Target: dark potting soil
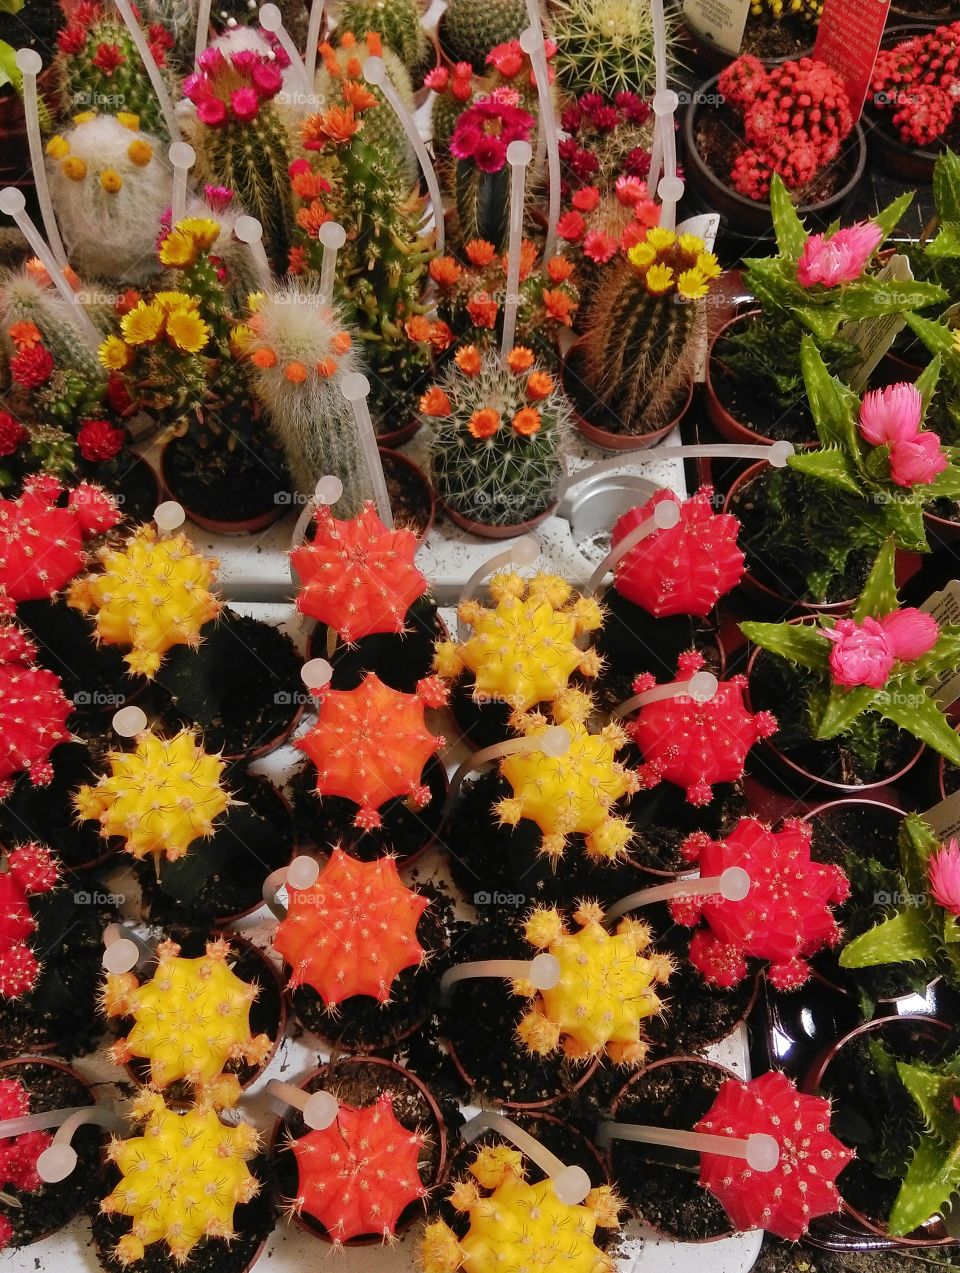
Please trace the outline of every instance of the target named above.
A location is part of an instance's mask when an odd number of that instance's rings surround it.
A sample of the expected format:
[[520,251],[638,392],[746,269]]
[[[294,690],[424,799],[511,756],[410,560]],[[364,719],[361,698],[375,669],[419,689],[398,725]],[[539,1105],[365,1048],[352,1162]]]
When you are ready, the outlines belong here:
[[[600,399],[589,381],[583,366],[580,351],[574,346],[568,355],[563,377],[564,387],[579,417],[594,427],[619,436],[638,437],[658,430],[644,428],[642,419],[637,421],[625,419],[617,411]],[[682,411],[690,386],[682,385],[678,390],[672,402],[664,405],[664,424],[672,419]]]
[[[731,1231],[731,1223],[720,1203],[698,1181],[698,1157],[693,1153],[614,1140],[610,1155],[613,1178],[626,1201],[633,1205],[646,1223],[667,1235],[684,1240],[706,1239]],[[688,1130],[707,1113],[727,1075],[720,1069],[690,1061],[677,1061],[657,1067],[640,1076],[631,1084],[615,1108],[615,1119],[623,1122]]]
[[688,947],[690,930],[680,929],[681,938],[676,942],[655,935],[654,948],[658,951],[666,949],[675,955],[676,967],[669,981],[657,991],[664,1002],[664,1011],[658,1016],[648,1018],[643,1027],[651,1046],[651,1057],[699,1054],[731,1033],[750,1008],[756,985],[756,971],[752,967],[746,977],[736,986],[728,990],[711,988],[704,981],[703,976],[682,954],[670,948],[676,945]]
[[[500,701],[476,702],[473,697],[475,682],[473,675],[468,671],[460,676],[450,689],[449,707],[462,737],[474,748],[481,749],[504,741],[517,735],[508,722],[512,712],[509,705]],[[452,738],[447,741],[453,743],[456,739]]]
[[[417,925],[417,939],[428,957],[424,963],[404,969],[393,981],[390,1001],[382,1004],[372,996],[357,995],[343,1001],[332,1011],[328,1010],[318,992],[308,985],[301,986],[289,993],[293,1010],[305,1029],[345,1051],[390,1052],[406,1036],[417,1029],[436,1008],[440,977],[447,966],[455,922],[450,898],[435,888],[425,885],[420,889],[431,901]],[[289,977],[289,968],[284,968],[284,975]]]
[[10,847],[35,839],[54,849],[64,866],[72,870],[85,867],[110,851],[109,842],[99,836],[99,826],[96,820],[77,822],[71,798],[81,785],[96,782],[101,774],[100,747],[79,742],[61,744],[50,754],[54,775],[50,784],[38,788],[22,777],[8,798],[0,803],[0,843]]
[[[33,1192],[22,1191],[8,1184],[4,1185],[4,1193],[20,1201],[18,1208],[0,1200],[0,1213],[11,1225],[14,1231],[9,1245],[14,1249],[24,1247],[61,1228],[98,1197],[102,1172],[101,1149],[105,1132],[96,1126],[85,1125],[80,1127],[70,1141],[79,1158],[77,1168],[64,1180],[56,1184],[45,1184]],[[18,1062],[0,1069],[0,1080],[21,1080],[30,1097],[29,1112],[33,1114],[95,1103],[90,1090],[74,1076],[54,1064],[46,1064],[38,1060]]]
[[[423,1091],[406,1070],[378,1063],[376,1059],[342,1058],[329,1062],[302,1087],[310,1094],[320,1090],[330,1091],[341,1104],[359,1108],[371,1107],[386,1092],[392,1096],[392,1108],[397,1121],[408,1130],[427,1134],[417,1163],[421,1180],[430,1188],[437,1183],[443,1159],[444,1130],[437,1122],[435,1114]],[[298,1195],[298,1170],[294,1153],[285,1142],[287,1135],[299,1140],[308,1130],[299,1112],[291,1112],[290,1117],[280,1123],[273,1147],[272,1166],[273,1186],[281,1203]],[[425,1212],[424,1201],[411,1203],[400,1215],[397,1225],[398,1233]],[[317,1220],[303,1212],[299,1218],[314,1233],[326,1237],[327,1231]]]
[[763,60],[795,59],[809,52],[815,40],[817,31],[816,25],[788,14],[777,20],[765,9],[759,16],[751,13],[748,17],[741,46],[741,55],[749,53]]
[[932,501],[926,510],[935,516],[954,523],[960,522],[960,501],[944,498]]
[[430,520],[433,500],[429,484],[424,476],[410,465],[388,454],[380,453],[395,527],[411,529],[418,539],[426,532]]
[[113,495],[126,521],[134,524],[151,520],[155,509],[160,500],[160,489],[157,476],[147,461],[125,448],[118,455],[109,461],[97,463],[78,458],[75,462],[78,478],[100,484]]
[[306,763],[298,770],[290,785],[297,842],[302,850],[313,848],[325,853],[334,845],[348,848],[352,856],[367,862],[391,853],[402,859],[411,857],[435,837],[443,822],[446,787],[446,774],[443,762],[436,756],[429,758],[420,779],[431,790],[431,799],[422,809],[412,808],[402,796],[391,799],[379,808],[381,826],[366,831],[353,825],[358,806],[350,799],[334,796],[318,796],[316,790],[316,771],[312,764]]
[[944,21],[957,19],[957,9],[956,0],[899,0],[891,6],[891,15],[905,14],[912,18],[933,18]]
[[[740,784],[718,784],[714,787],[712,800],[706,806],[696,806],[687,801],[684,790],[664,780],[651,790],[638,792],[630,798],[626,806],[626,815],[637,833],[630,847],[630,858],[640,867],[654,871],[674,873],[689,868],[689,862],[681,855],[681,846],[686,837],[696,831],[706,831],[716,838],[729,831],[746,810],[746,799]],[[640,760],[640,753],[631,746],[624,754],[625,763],[635,766]]]
[[287,864],[293,855],[295,836],[291,812],[282,795],[267,779],[239,771],[230,772],[227,784],[237,803],[228,808],[210,839],[195,841],[181,859],[161,862],[158,877],[153,858],[135,864],[146,914],[155,923],[184,922],[206,923],[221,922],[261,905],[264,879],[273,871]]
[[[239,522],[264,515],[281,505],[288,507],[291,503],[291,485],[280,451],[261,443],[261,450],[255,456],[244,445],[229,454],[226,473],[216,473],[215,466],[205,462],[204,451],[188,433],[185,437],[171,439],[163,453],[164,478],[172,498],[178,500],[188,512],[192,509],[204,517],[225,522]],[[224,453],[220,448],[210,449],[216,460],[222,460]]]
[[[65,21],[60,6],[48,0],[28,0],[18,12],[0,12],[0,39],[8,44],[15,50],[25,46],[34,49],[43,57],[44,66],[50,66],[57,56],[58,50],[56,38]],[[5,86],[4,92],[10,91],[9,86]]]
[[945,796],[951,795],[960,788],[960,769],[945,760],[943,770],[943,779]]
[[446,635],[439,616],[436,603],[429,595],[424,595],[411,606],[405,617],[405,631],[401,633],[374,633],[360,639],[351,645],[344,644],[334,633],[335,643],[331,648],[331,629],[319,622],[311,633],[308,646],[308,658],[326,658],[333,665],[332,687],[337,690],[356,689],[368,671],[373,671],[388,686],[406,693],[415,692],[418,681],[432,673],[434,644]]
[[712,388],[721,404],[731,416],[745,427],[773,441],[787,440],[797,444],[816,441],[817,437],[810,412],[805,402],[799,402],[785,412],[775,404],[767,401],[752,391],[751,386],[724,365],[725,340],[721,337],[714,348],[710,370]]
[[164,658],[155,681],[171,695],[171,709],[165,714],[173,728],[196,726],[203,731],[203,745],[208,752],[221,751],[228,757],[237,757],[278,743],[299,711],[304,692],[300,676],[301,660],[290,638],[270,624],[224,609],[218,619],[202,626],[200,648],[176,645]]
[[38,647],[38,662],[61,677],[63,691],[79,713],[111,713],[119,709],[144,686],[144,680],[130,676],[120,647],[95,643],[92,625],[87,617],[61,600],[41,600],[22,603],[17,607],[17,621],[28,630]]

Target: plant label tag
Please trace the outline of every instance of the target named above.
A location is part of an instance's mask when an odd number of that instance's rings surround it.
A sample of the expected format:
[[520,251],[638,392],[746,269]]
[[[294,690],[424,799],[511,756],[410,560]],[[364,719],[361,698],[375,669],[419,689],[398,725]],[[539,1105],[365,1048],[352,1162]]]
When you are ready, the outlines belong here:
[[832,67],[844,80],[854,120],[860,119],[890,6],[890,0],[825,0],[812,57]]
[[[713,251],[720,222],[720,215],[716,213],[706,213],[687,218],[677,228],[677,234],[689,233],[695,235],[703,240],[707,251]],[[709,338],[706,324],[702,324],[702,339],[698,339],[694,371],[694,382],[700,384],[705,383],[707,360],[709,345]]]
[[[865,386],[869,377],[893,343],[896,337],[905,325],[905,318],[899,314],[886,314],[866,319],[850,321],[841,327],[840,334],[860,348],[862,357],[857,369],[851,375],[849,381],[850,387],[858,391]],[[914,276],[908,257],[895,253],[875,276],[878,280],[899,283],[913,281]]]
[[751,0],[683,0],[682,13],[697,36],[733,57],[739,54]]
[[953,838],[960,838],[960,791],[957,791],[922,814],[923,819],[929,824],[933,831],[942,841]]
[[[920,606],[921,610],[932,615],[940,625],[960,625],[960,580],[951,580],[944,589],[933,594]],[[937,704],[944,710],[960,698],[960,672],[947,671],[941,675],[939,685],[935,697]]]

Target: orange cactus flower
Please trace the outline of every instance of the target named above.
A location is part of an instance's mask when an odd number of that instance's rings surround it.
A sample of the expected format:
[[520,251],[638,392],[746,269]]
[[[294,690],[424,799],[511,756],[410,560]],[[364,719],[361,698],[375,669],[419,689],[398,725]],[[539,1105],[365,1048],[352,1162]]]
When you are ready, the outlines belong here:
[[333,354],[337,356],[343,356],[351,347],[352,343],[352,339],[349,333],[344,330],[335,334],[330,341],[330,347]]
[[413,341],[419,343],[425,343],[429,341],[431,336],[431,323],[423,315],[415,315],[404,324],[404,329],[408,337]]
[[461,267],[452,257],[445,256],[433,259],[429,266],[429,272],[432,279],[441,287],[453,287],[460,277]]
[[421,397],[419,401],[419,409],[422,414],[435,418],[444,418],[450,416],[452,409],[450,401],[444,390],[437,386],[431,386]]
[[339,78],[341,74],[341,69],[335,51],[329,42],[324,41],[318,48],[322,60],[327,71],[332,77]]
[[275,366],[277,362],[277,355],[273,350],[265,347],[262,347],[255,350],[251,356],[251,359],[255,366],[264,370],[269,369]]
[[535,435],[541,427],[541,416],[539,410],[533,407],[525,407],[517,411],[513,418],[512,424],[516,433],[528,437]]
[[447,323],[441,320],[436,320],[430,324],[430,331],[429,340],[434,352],[441,353],[448,349],[454,341],[453,332]]
[[19,349],[33,348],[41,343],[42,339],[41,333],[34,323],[28,320],[22,320],[12,324],[8,330],[8,335],[15,346]]
[[494,247],[490,242],[479,240],[472,240],[466,244],[464,250],[469,261],[479,268],[487,267],[493,260],[496,254]]
[[307,369],[305,365],[298,361],[293,361],[284,368],[284,375],[288,382],[295,384],[301,384],[307,379]]
[[124,315],[134,308],[141,301],[141,295],[136,289],[130,288],[122,293],[118,299],[115,306],[116,310],[119,315]]
[[547,397],[554,391],[555,383],[552,376],[547,372],[540,370],[534,370],[529,376],[526,388],[527,396],[533,401],[539,401]]
[[496,301],[491,298],[487,292],[482,291],[468,301],[466,307],[471,321],[476,327],[489,329],[493,329],[496,323],[499,307]]
[[367,46],[369,56],[382,56],[383,49],[382,38],[380,34],[376,32],[367,32],[364,38]]
[[310,238],[316,238],[322,225],[331,219],[330,215],[317,200],[307,207],[301,208],[297,213],[296,219],[298,225],[309,234]]
[[[520,276],[521,280],[526,278],[534,267],[537,259],[537,250],[535,245],[527,240],[523,240],[521,244],[520,253]],[[504,260],[504,272],[508,267],[508,259],[505,255]]]
[[477,410],[472,414],[468,423],[468,429],[473,437],[482,440],[490,437],[497,432],[501,421],[500,413],[492,408],[488,407]]
[[577,307],[577,303],[568,295],[558,289],[544,289],[542,296],[544,308],[548,317],[566,326],[572,326],[572,316]]
[[335,374],[337,366],[336,361],[332,358],[325,358],[317,362],[315,368],[318,375],[323,379],[329,379]]
[[[377,105],[377,98],[357,79],[345,81],[342,87],[342,95],[345,102],[357,112],[361,112]],[[358,68],[358,75],[360,69],[359,62],[355,62]],[[354,58],[348,66],[353,65],[356,60]]]
[[293,275],[299,275],[305,272],[307,264],[306,254],[305,249],[301,246],[298,245],[290,247],[288,254],[288,272]]
[[460,348],[454,356],[458,368],[466,375],[475,376],[480,372],[482,363],[481,356],[477,348],[471,344]]
[[519,374],[530,370],[534,363],[534,355],[530,349],[522,346],[515,346],[507,356],[507,365],[512,372]]
[[569,259],[562,255],[556,255],[547,264],[547,272],[550,279],[554,284],[559,284],[567,280],[573,274],[574,266]]
[[322,143],[345,144],[355,135],[359,126],[353,107],[348,105],[344,107],[331,106],[321,114],[308,117],[301,126],[301,135],[305,144],[314,143]]

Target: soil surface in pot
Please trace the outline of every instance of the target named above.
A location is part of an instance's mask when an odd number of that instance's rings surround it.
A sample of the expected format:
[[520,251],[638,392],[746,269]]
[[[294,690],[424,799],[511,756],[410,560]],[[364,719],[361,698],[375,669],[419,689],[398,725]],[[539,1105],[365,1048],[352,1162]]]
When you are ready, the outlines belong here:
[[[12,1225],[11,1249],[25,1247],[44,1235],[59,1229],[98,1198],[101,1173],[101,1147],[105,1133],[99,1127],[87,1125],[79,1128],[70,1141],[79,1158],[78,1166],[67,1178],[56,1184],[45,1184],[35,1191],[24,1192],[8,1184],[4,1185],[4,1193],[20,1201],[19,1208],[0,1201],[0,1214]],[[30,1114],[93,1104],[91,1093],[84,1084],[57,1066],[27,1061],[0,1070],[1,1080],[19,1080],[30,1094]]]
[[745,427],[771,441],[788,440],[796,444],[816,441],[817,437],[811,416],[805,402],[798,402],[786,411],[753,391],[749,382],[742,379],[724,364],[724,356],[728,349],[725,337],[721,337],[714,347],[710,370],[711,384],[718,400],[730,415]]
[[747,976],[732,989],[715,989],[707,986],[702,975],[686,957],[692,930],[675,925],[666,929],[650,919],[654,926],[653,950],[670,952],[675,958],[675,969],[668,982],[657,990],[665,1005],[662,1014],[645,1020],[644,1029],[651,1046],[651,1059],[666,1055],[700,1054],[713,1044],[726,1037],[743,1018],[750,1006],[755,986],[756,964],[751,960]]
[[318,796],[316,792],[316,771],[312,764],[306,763],[297,772],[290,785],[298,844],[302,849],[311,846],[326,854],[333,845],[349,848],[350,855],[366,862],[391,853],[401,859],[411,857],[435,836],[443,820],[446,786],[444,765],[435,755],[422,770],[421,782],[430,788],[432,798],[422,809],[412,808],[402,796],[389,800],[378,810],[381,821],[380,827],[365,830],[354,825],[358,806],[351,800],[336,796]]
[[87,616],[72,608],[62,600],[40,600],[21,603],[17,608],[17,621],[26,628],[38,646],[40,664],[54,672],[61,678],[63,692],[80,713],[100,709],[109,714],[125,705],[128,695],[143,688],[143,679],[129,676],[123,653],[118,646],[95,643],[93,625]]
[[419,680],[430,675],[433,667],[434,643],[445,638],[435,601],[428,595],[424,595],[411,606],[405,617],[405,631],[401,633],[373,633],[348,645],[338,638],[330,653],[330,628],[319,622],[309,637],[308,658],[327,658],[333,666],[332,687],[337,690],[355,689],[368,671],[376,672],[380,680],[391,687],[406,693],[414,693]]
[[81,456],[75,460],[78,478],[97,483],[116,496],[119,507],[128,523],[138,523],[151,520],[159,499],[159,487],[157,477],[149,463],[125,448],[114,458],[105,462],[84,461]]
[[[99,835],[99,824],[94,820],[77,822],[71,798],[84,783],[95,784],[102,773],[101,747],[76,741],[58,746],[51,754],[54,777],[48,785],[38,788],[21,777],[9,798],[0,803],[0,843],[8,847],[31,840],[37,840],[53,849],[65,867],[73,870],[93,861],[110,850],[110,843]],[[75,716],[71,721],[71,727],[77,729]]]
[[[697,1158],[692,1153],[614,1140],[611,1150],[612,1175],[622,1196],[638,1209],[643,1219],[662,1232],[683,1240],[711,1238],[730,1231],[731,1223],[720,1203],[698,1183]],[[639,1077],[616,1106],[617,1121],[689,1130],[707,1113],[726,1077],[720,1070],[690,1062],[680,1061],[654,1069]]]
[[[58,56],[57,36],[65,21],[59,5],[38,0],[32,0],[17,12],[0,12],[0,39],[16,50],[26,46],[35,50],[43,57],[44,66],[49,66]],[[6,84],[4,94],[12,90]]]
[[740,52],[752,54],[762,60],[795,59],[810,49],[816,38],[817,28],[815,24],[788,14],[778,20],[765,10],[760,15],[750,14],[747,20]]
[[171,496],[183,504],[188,513],[192,509],[204,517],[225,522],[239,522],[264,515],[277,507],[278,503],[290,504],[291,483],[279,451],[261,443],[261,453],[253,455],[244,447],[239,447],[224,460],[228,471],[222,474],[213,472],[205,453],[209,449],[212,457],[223,458],[219,448],[200,448],[189,432],[185,437],[172,439],[167,445],[163,458],[164,470]]
[[261,903],[263,882],[270,873],[291,861],[295,841],[293,820],[284,799],[268,780],[237,770],[227,776],[227,785],[237,803],[226,810],[211,839],[195,841],[181,859],[160,863],[159,879],[152,859],[137,864],[136,868],[147,916],[155,923],[184,922],[208,923],[244,913]]
[[424,477],[404,463],[387,454],[382,454],[382,463],[391,507],[396,528],[411,529],[418,539],[426,532],[431,517],[432,499],[429,485]]
[[271,624],[224,609],[219,618],[201,628],[201,644],[196,650],[184,645],[175,646],[165,655],[155,680],[171,697],[171,707],[164,715],[172,728],[198,726],[202,732],[204,749],[237,757],[271,743],[285,731],[296,714],[305,692],[300,677],[301,659],[289,637]]
[[575,345],[569,353],[563,378],[564,387],[578,415],[589,424],[614,435],[631,438],[654,432],[671,422],[682,409],[688,393],[688,385],[684,384],[679,388],[673,401],[664,409],[662,425],[645,428],[643,419],[636,421],[625,419],[615,410],[600,399],[592,387],[583,368],[581,351]]

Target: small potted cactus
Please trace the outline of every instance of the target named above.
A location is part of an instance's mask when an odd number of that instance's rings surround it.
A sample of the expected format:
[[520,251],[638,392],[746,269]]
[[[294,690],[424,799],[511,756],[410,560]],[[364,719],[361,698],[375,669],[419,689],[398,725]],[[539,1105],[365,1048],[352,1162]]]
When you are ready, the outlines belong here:
[[560,115],[560,125],[566,137],[558,144],[565,192],[572,193],[584,187],[598,187],[598,194],[614,191],[618,178],[627,177],[643,182],[649,173],[653,125],[652,107],[637,93],[625,89],[609,99],[593,89],[580,94],[566,105]]
[[954,90],[960,59],[960,22],[954,21],[929,30],[922,27],[893,28],[885,36],[873,70],[867,107],[871,121],[871,149],[882,167],[909,181],[930,181],[937,158],[948,146],[956,150],[960,144],[960,115]]
[[[751,0],[739,52],[752,55],[767,64],[811,55],[823,6],[823,0]],[[722,50],[687,20],[683,43],[686,63],[708,72],[720,70],[730,62],[731,54]]]
[[[656,84],[652,12],[645,0],[559,0],[550,7],[552,34],[557,46],[555,64],[558,84],[568,94],[597,92],[614,99],[619,92],[630,92],[644,97],[651,96]],[[672,7],[665,11],[666,47],[668,66],[674,62],[677,21]]]
[[438,28],[438,37],[442,54],[452,64],[469,63],[477,74],[483,74],[488,62],[488,55],[492,49],[510,42],[516,43],[529,23],[528,11],[524,0],[498,0],[492,5],[482,5],[476,0],[451,0],[441,18]]

